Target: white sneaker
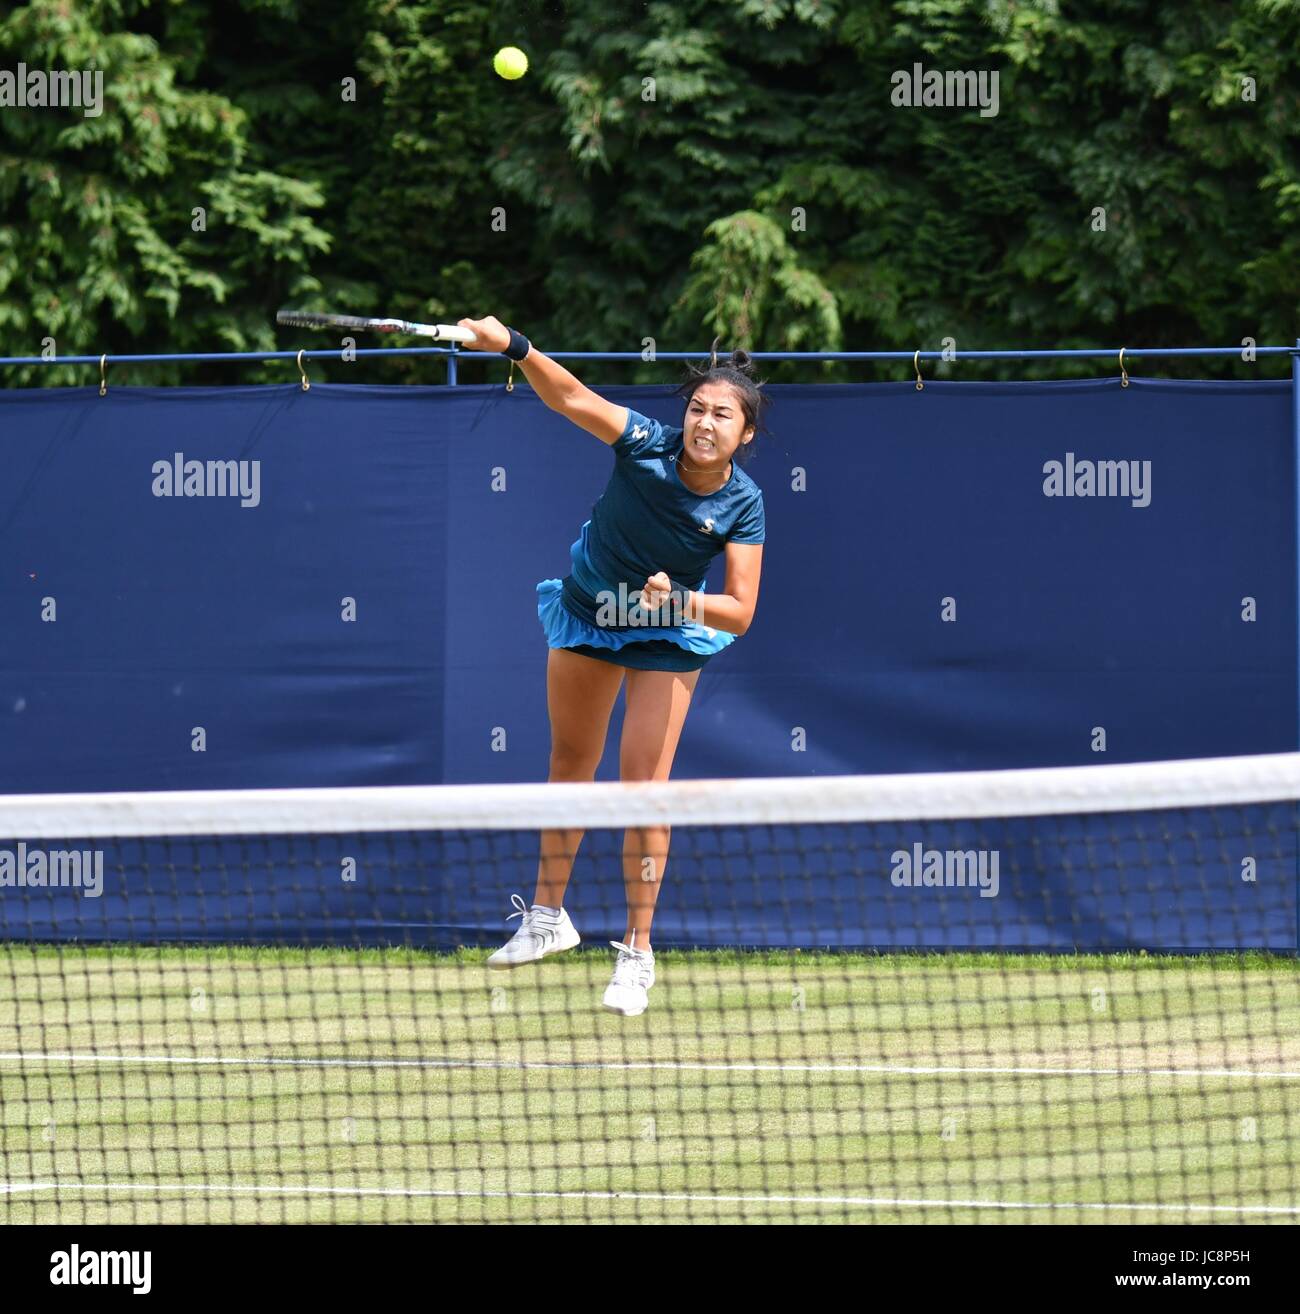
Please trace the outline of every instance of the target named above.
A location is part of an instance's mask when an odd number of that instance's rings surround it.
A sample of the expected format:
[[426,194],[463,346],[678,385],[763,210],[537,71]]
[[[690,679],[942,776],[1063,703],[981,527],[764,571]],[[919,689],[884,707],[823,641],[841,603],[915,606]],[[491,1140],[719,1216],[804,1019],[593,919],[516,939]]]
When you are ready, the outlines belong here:
[[603,1005],[606,1010],[626,1016],[638,1016],[646,1011],[648,1004],[648,990],[655,984],[654,955],[651,950],[638,950],[621,942],[612,941],[611,944],[618,952],[612,978],[603,998]]
[[522,917],[521,926],[507,943],[488,958],[486,966],[492,969],[506,969],[538,961],[547,956],[571,949],[580,943],[580,936],[565,910],[553,911],[534,904],[530,909],[517,894],[510,897],[517,911],[506,918]]

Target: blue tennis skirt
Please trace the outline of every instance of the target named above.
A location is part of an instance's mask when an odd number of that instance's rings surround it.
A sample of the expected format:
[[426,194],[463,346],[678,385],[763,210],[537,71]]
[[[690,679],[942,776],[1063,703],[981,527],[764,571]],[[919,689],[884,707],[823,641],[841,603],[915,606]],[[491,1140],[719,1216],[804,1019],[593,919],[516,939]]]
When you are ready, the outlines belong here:
[[537,583],[538,614],[550,648],[570,649],[584,655],[635,669],[675,671],[690,671],[703,667],[711,657],[734,641],[735,635],[691,622],[681,626],[656,628],[660,637],[645,640],[637,630],[613,630],[594,626],[573,614],[564,604],[562,598],[563,580],[548,579]]

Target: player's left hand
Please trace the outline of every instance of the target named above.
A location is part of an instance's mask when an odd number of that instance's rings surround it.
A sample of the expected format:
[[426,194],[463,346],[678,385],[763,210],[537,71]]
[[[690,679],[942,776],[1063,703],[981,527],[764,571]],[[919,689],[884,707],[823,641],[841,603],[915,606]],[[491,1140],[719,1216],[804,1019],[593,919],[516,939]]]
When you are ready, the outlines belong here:
[[648,609],[653,610],[658,608],[668,601],[671,594],[672,586],[670,579],[664,572],[658,572],[648,577],[642,591],[642,597],[643,605]]

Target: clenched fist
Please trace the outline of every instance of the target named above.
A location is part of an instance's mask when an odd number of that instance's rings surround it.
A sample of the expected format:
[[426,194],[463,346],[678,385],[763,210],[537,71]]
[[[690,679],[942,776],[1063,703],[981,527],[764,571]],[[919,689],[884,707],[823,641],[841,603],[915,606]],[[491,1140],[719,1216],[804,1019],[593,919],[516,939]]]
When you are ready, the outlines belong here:
[[642,595],[643,605],[650,610],[655,610],[668,601],[671,594],[672,586],[669,577],[663,572],[658,572],[648,578],[642,589]]

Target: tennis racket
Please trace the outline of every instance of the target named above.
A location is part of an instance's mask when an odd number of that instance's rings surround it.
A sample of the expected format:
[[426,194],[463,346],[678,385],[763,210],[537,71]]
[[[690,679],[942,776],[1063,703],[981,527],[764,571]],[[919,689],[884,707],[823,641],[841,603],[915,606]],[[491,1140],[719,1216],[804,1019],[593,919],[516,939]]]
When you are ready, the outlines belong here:
[[455,325],[417,323],[391,318],[360,317],[292,310],[280,310],[276,316],[278,324],[315,328],[336,328],[370,332],[407,334],[432,338],[436,340],[472,343],[477,340],[472,332]]

